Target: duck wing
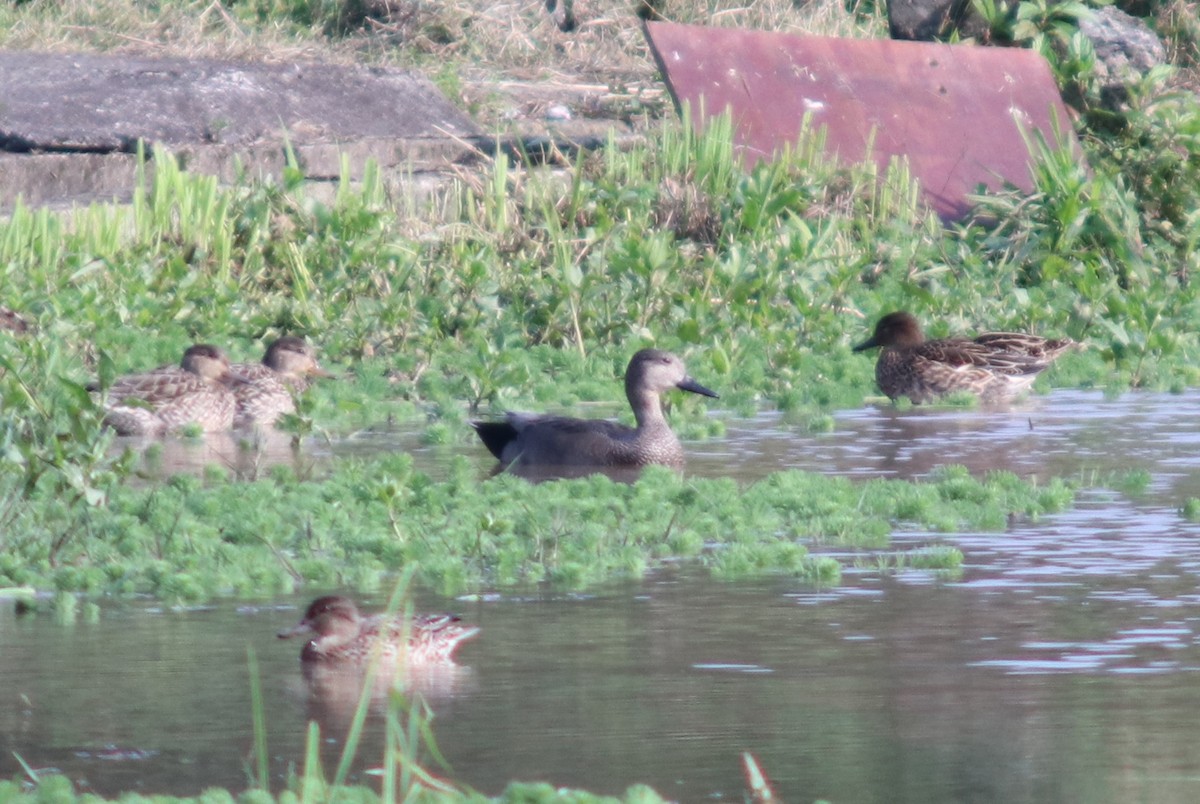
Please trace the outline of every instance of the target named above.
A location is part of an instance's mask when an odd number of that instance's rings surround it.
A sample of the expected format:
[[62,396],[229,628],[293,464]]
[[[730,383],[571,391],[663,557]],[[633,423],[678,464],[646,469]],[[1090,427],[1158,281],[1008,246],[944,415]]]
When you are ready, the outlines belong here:
[[135,400],[141,400],[150,405],[157,405],[184,395],[207,392],[210,388],[209,384],[197,375],[177,367],[159,369],[145,374],[123,376],[115,381],[108,391],[108,401],[112,404]]
[[613,455],[620,445],[636,437],[636,430],[618,422],[529,413],[509,412],[504,422],[472,422],[473,426],[492,454],[506,464],[521,458],[523,463],[543,465],[601,465],[612,462]]
[[974,368],[996,375],[1019,376],[1039,373],[1049,362],[1040,356],[1017,348],[1007,348],[1016,342],[1011,340],[1013,335],[1009,333],[989,333],[972,340],[962,339],[945,339],[925,342],[916,348],[915,354],[920,359],[954,369]]
[[412,615],[410,619],[400,616],[377,615],[364,619],[360,625],[360,636],[367,641],[383,640],[386,646],[403,652],[409,664],[452,663],[452,655],[458,644],[478,634],[480,629],[476,626],[466,625],[457,615],[446,613],[420,613]]
[[989,348],[1012,354],[1024,354],[1047,365],[1077,344],[1069,338],[1049,339],[1025,333],[997,332],[979,334],[973,341]]

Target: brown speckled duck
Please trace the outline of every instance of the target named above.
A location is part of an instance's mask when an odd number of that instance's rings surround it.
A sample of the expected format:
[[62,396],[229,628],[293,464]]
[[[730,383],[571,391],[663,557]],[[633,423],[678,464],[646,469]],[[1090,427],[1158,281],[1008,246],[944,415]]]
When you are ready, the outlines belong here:
[[141,435],[158,436],[194,423],[207,432],[228,430],[232,426],[236,404],[231,386],[241,380],[231,372],[229,360],[220,348],[206,344],[197,344],[187,348],[179,366],[166,366],[147,373],[123,376],[117,379],[107,391],[104,423],[123,435]]
[[321,368],[317,361],[314,350],[302,337],[284,336],[272,342],[268,347],[261,363],[240,363],[233,366],[233,372],[246,381],[233,387],[237,402],[234,427],[272,426],[282,415],[296,412],[293,395],[307,389],[310,376],[329,377],[333,375]]
[[908,396],[914,404],[921,404],[955,392],[966,391],[974,394],[985,404],[1003,404],[1026,391],[1039,373],[1076,343],[1069,339],[1050,339],[1023,333],[997,332],[983,333],[972,339],[958,338],[926,340],[917,319],[907,312],[893,312],[879,319],[872,338],[854,347],[855,352],[882,346],[875,373],[879,389],[893,401],[902,396]]
[[517,462],[522,466],[567,467],[632,468],[658,464],[679,468],[684,464],[684,450],[664,417],[660,396],[667,390],[674,388],[714,398],[719,395],[689,378],[683,361],[673,354],[655,349],[644,349],[635,354],[629,364],[625,377],[626,394],[638,425],[634,428],[615,422],[526,413],[510,412],[503,422],[472,422],[473,426],[488,449],[505,466]]
[[280,639],[303,635],[310,637],[300,653],[302,662],[364,664],[377,652],[381,662],[412,665],[453,664],[452,654],[460,643],[479,633],[478,627],[464,625],[458,617],[448,614],[429,614],[415,615],[407,622],[403,616],[391,617],[380,615],[362,617],[353,601],[343,596],[324,596],[312,601],[298,625],[277,633]]

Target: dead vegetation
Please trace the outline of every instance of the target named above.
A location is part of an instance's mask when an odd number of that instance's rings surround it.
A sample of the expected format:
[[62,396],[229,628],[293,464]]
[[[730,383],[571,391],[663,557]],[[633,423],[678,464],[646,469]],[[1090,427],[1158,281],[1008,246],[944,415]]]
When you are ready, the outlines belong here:
[[[389,65],[423,70],[486,126],[501,125],[511,119],[541,114],[555,104],[567,104],[575,116],[620,119],[661,116],[666,111],[655,67],[647,49],[636,0],[557,0],[551,12],[544,0],[324,0],[214,0],[210,3],[167,0],[154,4],[129,3],[125,0],[30,0],[21,4],[0,3],[0,47],[58,52],[79,51],[280,62],[299,61]],[[880,13],[848,11],[843,0],[814,0],[801,4],[780,0],[747,3],[703,4],[692,1],[659,7],[658,16],[675,21],[720,26],[746,26],[782,31],[867,36],[885,35],[886,25]],[[564,9],[572,16],[571,30],[562,30]]]
[[1154,19],[1154,26],[1166,43],[1169,62],[1178,67],[1177,83],[1200,93],[1200,0],[1170,0],[1160,5]]

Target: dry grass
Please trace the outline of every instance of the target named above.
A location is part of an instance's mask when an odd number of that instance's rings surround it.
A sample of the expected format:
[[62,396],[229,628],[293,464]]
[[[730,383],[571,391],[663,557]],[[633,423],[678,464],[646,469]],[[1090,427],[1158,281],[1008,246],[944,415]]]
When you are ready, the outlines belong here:
[[24,4],[0,4],[0,47],[51,52],[91,52],[148,56],[270,61],[330,61],[349,64],[355,60],[354,52],[340,43],[298,34],[284,26],[255,26],[238,19],[217,1],[210,4],[164,2],[156,10],[148,4],[103,0],[88,2],[84,0],[33,0]]
[[1177,78],[1179,84],[1194,91],[1200,91],[1200,0],[1171,0],[1162,5],[1156,16],[1155,27],[1166,40],[1169,61],[1178,67],[1179,72]]
[[[577,28],[563,33],[542,0],[443,0],[328,0],[324,6],[314,0],[239,0],[233,2],[170,0],[149,4],[117,0],[31,0],[22,4],[0,3],[0,48],[63,52],[79,51],[262,61],[318,61],[345,64],[383,64],[420,69],[432,74],[447,93],[458,97],[486,121],[512,113],[514,86],[520,98],[541,87],[540,96],[564,93],[576,108],[596,102],[596,96],[618,94],[613,103],[636,98],[658,81],[632,0],[575,0],[571,7]],[[848,13],[842,0],[811,0],[799,7],[790,0],[760,0],[743,4],[723,2],[667,4],[665,18],[681,22],[863,37],[887,35],[883,16]],[[296,21],[296,9],[323,9],[324,19]]]

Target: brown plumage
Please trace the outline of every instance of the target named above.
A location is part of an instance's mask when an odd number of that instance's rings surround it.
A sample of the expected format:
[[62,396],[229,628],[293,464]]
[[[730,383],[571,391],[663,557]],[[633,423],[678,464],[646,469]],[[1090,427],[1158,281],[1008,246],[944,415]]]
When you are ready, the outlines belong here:
[[472,422],[473,426],[489,450],[506,466],[515,462],[523,466],[551,466],[633,468],[654,464],[681,467],[684,462],[683,448],[664,417],[660,397],[663,392],[675,388],[715,398],[717,394],[689,378],[682,360],[673,354],[655,349],[644,349],[633,355],[625,376],[626,394],[638,424],[635,429],[615,422],[526,413],[509,412],[503,422]]
[[230,370],[229,360],[220,348],[206,344],[196,344],[187,349],[179,365],[162,367],[147,373],[123,376],[117,379],[108,390],[105,399],[106,412],[104,422],[122,435],[161,435],[194,423],[207,432],[227,430],[232,426],[236,402],[230,386],[240,381]]
[[382,662],[412,665],[452,663],[452,654],[461,642],[474,636],[480,631],[477,627],[464,625],[458,617],[448,614],[415,615],[410,619],[380,615],[363,618],[352,601],[342,596],[324,596],[312,601],[298,625],[277,633],[280,639],[301,635],[310,637],[301,651],[302,662],[365,664],[377,655]]
[[27,333],[31,328],[29,322],[21,315],[7,307],[0,306],[0,330],[7,330],[19,334]]
[[273,425],[282,415],[296,412],[293,395],[307,390],[309,378],[315,376],[326,377],[333,376],[320,367],[312,347],[302,338],[294,336],[284,336],[272,342],[268,347],[261,363],[239,363],[232,367],[233,372],[245,381],[234,388],[237,404],[234,426]]
[[907,312],[893,312],[880,319],[871,338],[855,347],[856,352],[876,347],[883,347],[876,365],[876,380],[881,391],[893,400],[905,395],[918,405],[955,392],[966,391],[974,394],[986,403],[999,404],[1007,402],[1027,390],[1039,373],[1076,343],[1069,339],[1048,339],[1024,333],[999,332],[983,333],[972,339],[958,338],[926,340],[916,319]]

